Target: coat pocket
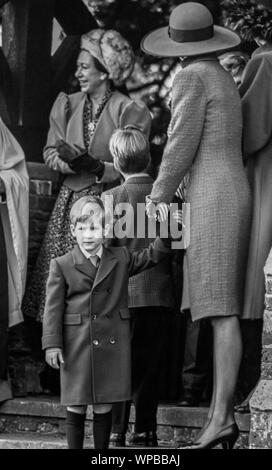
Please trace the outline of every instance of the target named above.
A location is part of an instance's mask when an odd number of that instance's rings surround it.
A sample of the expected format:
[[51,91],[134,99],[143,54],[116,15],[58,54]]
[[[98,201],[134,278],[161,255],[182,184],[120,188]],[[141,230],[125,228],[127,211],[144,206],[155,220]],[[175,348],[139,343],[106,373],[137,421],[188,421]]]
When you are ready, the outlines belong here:
[[64,314],[64,318],[63,323],[65,325],[76,325],[81,324],[82,320],[82,319],[80,314]]
[[130,319],[131,317],[131,316],[130,312],[128,308],[123,308],[119,310],[120,316],[123,319]]

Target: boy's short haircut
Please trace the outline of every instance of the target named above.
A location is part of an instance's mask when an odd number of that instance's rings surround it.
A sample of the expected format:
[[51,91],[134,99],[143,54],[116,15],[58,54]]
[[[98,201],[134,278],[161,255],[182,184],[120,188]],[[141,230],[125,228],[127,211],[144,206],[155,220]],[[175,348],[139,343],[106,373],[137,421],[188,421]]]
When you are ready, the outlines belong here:
[[[102,226],[104,227],[106,222],[106,214],[104,205],[101,199],[97,196],[88,195],[90,196],[84,196],[78,199],[72,206],[70,212],[70,223],[74,226],[76,226],[77,222],[83,222],[87,221],[90,217],[97,216],[101,217]],[[83,211],[84,207],[89,204],[93,207],[88,212],[84,214]]]
[[148,139],[141,130],[133,126],[127,126],[123,129],[116,129],[112,135],[109,144],[110,151],[114,159],[114,163],[119,171],[129,174],[143,172],[147,167],[150,161],[150,152]]

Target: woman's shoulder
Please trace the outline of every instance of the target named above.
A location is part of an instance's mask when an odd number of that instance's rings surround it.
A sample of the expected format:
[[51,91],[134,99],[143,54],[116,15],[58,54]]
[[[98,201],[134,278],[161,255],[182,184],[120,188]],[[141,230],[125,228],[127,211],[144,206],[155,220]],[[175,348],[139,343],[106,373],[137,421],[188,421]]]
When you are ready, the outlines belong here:
[[122,93],[117,90],[114,90],[111,97],[110,102],[111,105],[114,106],[122,108],[127,105],[134,101],[128,96]]
[[125,117],[131,120],[134,115],[135,125],[137,120],[141,119],[145,120],[149,120],[150,116],[150,113],[147,106],[144,102],[130,97],[125,95],[118,91],[114,91],[109,104],[109,110],[112,117],[114,116]]
[[83,92],[77,92],[70,94],[68,94],[62,91],[57,96],[54,105],[62,106],[66,106],[68,102],[69,103],[76,104],[80,102],[84,99],[84,95],[85,96]]

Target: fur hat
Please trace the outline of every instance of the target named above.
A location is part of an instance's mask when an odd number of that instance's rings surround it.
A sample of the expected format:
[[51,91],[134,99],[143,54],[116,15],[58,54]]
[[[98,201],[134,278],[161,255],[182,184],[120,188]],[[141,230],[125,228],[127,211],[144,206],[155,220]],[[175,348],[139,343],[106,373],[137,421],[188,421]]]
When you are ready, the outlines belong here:
[[86,50],[100,62],[109,73],[109,78],[113,81],[116,86],[122,85],[129,77],[132,72],[134,65],[134,55],[131,46],[127,40],[122,37],[120,33],[114,30],[106,30],[98,28],[91,31],[81,37],[81,49]]

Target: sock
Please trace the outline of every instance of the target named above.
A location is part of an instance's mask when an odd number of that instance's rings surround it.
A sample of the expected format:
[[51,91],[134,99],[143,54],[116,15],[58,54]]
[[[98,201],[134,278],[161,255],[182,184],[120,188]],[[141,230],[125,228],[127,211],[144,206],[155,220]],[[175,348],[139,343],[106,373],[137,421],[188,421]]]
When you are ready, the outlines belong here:
[[66,426],[66,431],[68,447],[70,449],[83,449],[84,433],[84,426],[85,422],[86,414],[81,414],[69,411],[67,411]]
[[112,411],[105,413],[93,413],[93,431],[94,445],[95,449],[107,449],[109,446],[109,441],[111,429],[112,421]]

